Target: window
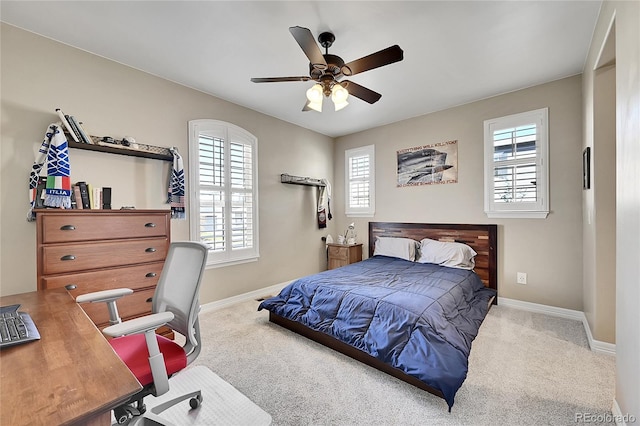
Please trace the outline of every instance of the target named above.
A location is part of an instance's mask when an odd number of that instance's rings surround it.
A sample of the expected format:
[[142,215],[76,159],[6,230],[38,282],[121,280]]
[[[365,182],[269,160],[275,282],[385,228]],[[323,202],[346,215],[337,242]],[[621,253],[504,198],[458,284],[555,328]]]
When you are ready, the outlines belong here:
[[373,216],[375,211],[375,170],[374,145],[369,145],[364,147],[347,150],[345,152],[345,212],[347,216]]
[[259,255],[258,246],[257,147],[257,139],[246,131],[232,124],[214,120],[205,119],[189,121],[190,189],[190,239],[208,244],[209,248],[208,265],[222,266],[249,261],[257,260]]
[[549,212],[548,199],[548,107],[537,110],[484,121],[485,176],[485,211],[489,218],[506,218],[510,217],[529,218],[546,218]]

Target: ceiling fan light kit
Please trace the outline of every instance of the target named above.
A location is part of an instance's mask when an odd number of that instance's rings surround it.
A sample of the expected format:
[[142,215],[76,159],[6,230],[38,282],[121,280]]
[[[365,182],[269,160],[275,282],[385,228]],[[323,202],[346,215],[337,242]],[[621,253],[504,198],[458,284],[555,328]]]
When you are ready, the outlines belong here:
[[341,110],[348,105],[347,98],[352,95],[371,104],[377,102],[383,95],[348,80],[340,80],[345,76],[352,76],[356,74],[403,60],[403,51],[399,46],[395,45],[356,60],[346,63],[338,56],[327,53],[328,49],[335,40],[335,36],[329,32],[324,32],[319,35],[318,40],[321,46],[325,48],[325,54],[322,53],[309,29],[297,26],[288,28],[309,60],[309,76],[285,77],[251,78],[251,81],[256,83],[275,82],[304,81],[312,80],[316,82],[306,93],[308,102],[304,106],[303,111],[313,110],[321,112],[323,97],[331,97],[335,107],[335,111]]

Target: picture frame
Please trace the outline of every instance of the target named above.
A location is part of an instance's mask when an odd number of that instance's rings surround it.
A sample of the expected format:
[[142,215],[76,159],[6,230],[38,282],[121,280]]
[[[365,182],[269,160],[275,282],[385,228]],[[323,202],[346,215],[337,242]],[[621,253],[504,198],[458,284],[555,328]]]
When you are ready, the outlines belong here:
[[590,147],[586,147],[583,152],[583,161],[582,165],[583,171],[583,190],[590,189],[590,167],[591,151]]
[[423,185],[444,184],[457,183],[458,179],[458,140],[451,140],[444,142],[399,150],[396,152],[397,160],[397,187],[405,187]]

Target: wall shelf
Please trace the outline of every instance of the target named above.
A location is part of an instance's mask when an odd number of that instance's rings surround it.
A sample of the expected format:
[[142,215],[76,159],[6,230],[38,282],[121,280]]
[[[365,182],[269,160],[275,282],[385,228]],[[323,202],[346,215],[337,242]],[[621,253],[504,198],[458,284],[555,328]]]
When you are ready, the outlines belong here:
[[285,173],[281,175],[281,183],[300,185],[322,187],[326,186],[320,179],[316,179],[307,177],[293,176]]
[[102,152],[145,158],[167,161],[173,161],[173,156],[168,148],[151,146],[151,145],[138,144],[139,149],[135,149],[117,144],[112,144],[100,141],[99,137],[91,136],[93,144],[79,142],[75,142],[72,138],[68,138],[68,146],[71,148]]

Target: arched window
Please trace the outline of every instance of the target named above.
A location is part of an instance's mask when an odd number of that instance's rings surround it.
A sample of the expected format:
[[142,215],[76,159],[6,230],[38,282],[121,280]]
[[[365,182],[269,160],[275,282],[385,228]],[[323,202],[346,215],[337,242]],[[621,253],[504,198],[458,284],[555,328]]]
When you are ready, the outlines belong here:
[[209,245],[208,265],[220,266],[257,260],[259,256],[258,237],[257,138],[245,130],[230,123],[207,119],[189,121],[190,195],[190,235],[192,240],[200,241]]

